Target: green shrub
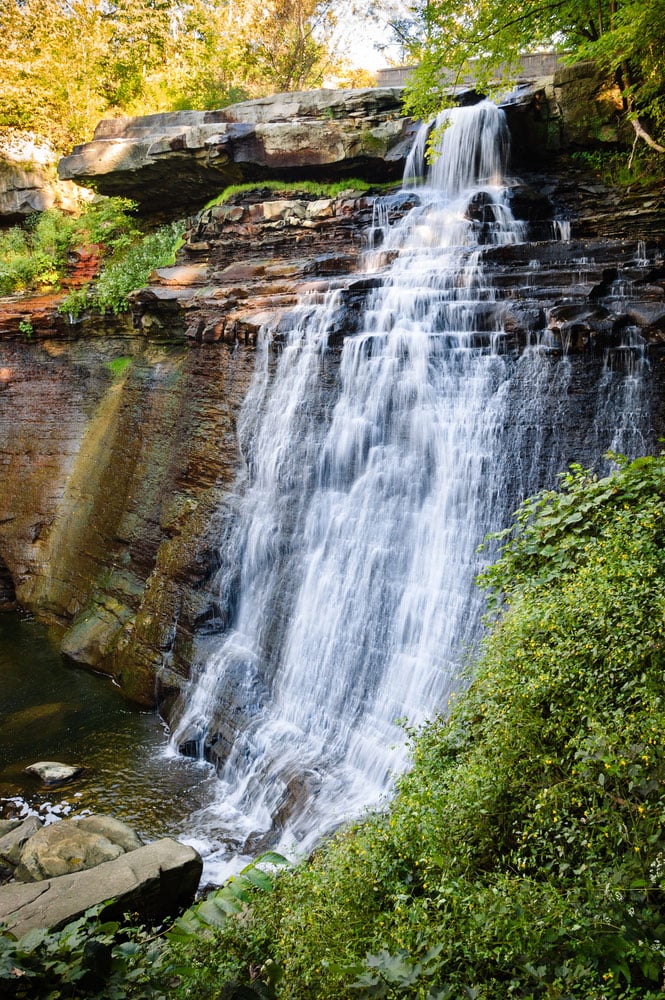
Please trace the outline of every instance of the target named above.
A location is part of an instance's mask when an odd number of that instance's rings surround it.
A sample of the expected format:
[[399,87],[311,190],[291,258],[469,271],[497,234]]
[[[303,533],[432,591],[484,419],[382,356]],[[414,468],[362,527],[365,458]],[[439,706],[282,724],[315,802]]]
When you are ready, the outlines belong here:
[[119,922],[100,919],[101,906],[97,906],[59,931],[33,929],[17,940],[12,934],[0,928],[0,994],[18,1000],[61,1000],[87,997],[102,1000],[122,1000],[130,996],[144,1000],[165,1000],[166,993],[149,982],[149,971],[159,955],[161,946],[152,933],[140,927],[121,926]]
[[147,283],[150,274],[155,268],[168,265],[174,262],[177,249],[182,240],[183,223],[170,223],[144,237],[127,248],[118,249],[105,265],[94,286],[93,304],[102,311],[117,313],[124,311],[128,308],[127,296],[132,291],[141,287]]
[[92,203],[76,218],[54,209],[31,215],[23,227],[14,226],[0,235],[0,294],[43,289],[57,289],[65,273],[70,252],[80,245],[101,244],[105,252],[118,253],[132,245],[141,235],[132,214],[136,206],[126,198],[102,198]]
[[585,150],[572,153],[571,159],[594,172],[603,183],[612,187],[651,187],[663,181],[664,171],[662,156],[646,147],[640,146],[631,153],[606,150]]
[[[277,876],[251,869],[185,913],[156,943],[144,932],[128,929],[121,952],[117,929],[109,947],[125,992],[98,995],[203,1000],[216,996],[332,1000],[377,997],[429,1000],[655,1000],[663,995],[665,942],[665,457],[618,461],[618,469],[602,480],[576,466],[562,478],[561,488],[528,499],[516,514],[514,526],[502,535],[503,552],[483,578],[502,602],[467,691],[452,700],[450,712],[411,735],[413,768],[399,779],[396,796],[386,811],[341,831],[304,863]],[[82,968],[79,946],[58,969]],[[16,943],[4,968],[16,965]],[[25,960],[26,975],[37,975]]]
[[136,230],[120,233],[115,241],[113,252],[104,262],[101,272],[95,282],[69,293],[60,304],[59,311],[74,319],[87,309],[118,314],[128,309],[129,305],[127,295],[146,284],[151,273],[155,268],[173,264],[177,250],[181,243],[184,223],[177,222],[168,224],[149,234],[143,235]]

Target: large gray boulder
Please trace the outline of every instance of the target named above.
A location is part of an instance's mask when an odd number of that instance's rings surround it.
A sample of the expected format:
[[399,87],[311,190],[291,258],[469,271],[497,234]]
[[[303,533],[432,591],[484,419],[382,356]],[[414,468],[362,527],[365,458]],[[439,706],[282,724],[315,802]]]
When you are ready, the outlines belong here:
[[16,223],[36,211],[42,211],[55,207],[68,211],[75,211],[89,192],[85,192],[70,181],[57,180],[57,155],[49,144],[32,133],[18,130],[0,130],[0,223]]
[[64,820],[38,830],[24,845],[15,874],[16,879],[25,882],[38,881],[91,868],[114,859],[127,852],[136,850],[142,846],[140,839],[127,825],[110,816],[90,816]]
[[401,110],[402,92],[400,88],[368,88],[360,90],[324,90],[283,94],[233,105],[216,111],[186,111],[104,121],[96,128],[92,142],[78,146],[59,163],[59,177],[94,186],[101,194],[131,196],[146,209],[198,206],[230,184],[273,177],[294,180],[314,177],[332,181],[360,174],[378,182],[400,178],[414,126]]
[[202,860],[193,848],[165,838],[87,870],[34,883],[11,883],[0,887],[0,920],[17,938],[33,928],[57,929],[80,916],[90,907],[110,901],[104,912],[107,917],[120,916],[130,909],[146,920],[156,921],[192,902],[202,871]]

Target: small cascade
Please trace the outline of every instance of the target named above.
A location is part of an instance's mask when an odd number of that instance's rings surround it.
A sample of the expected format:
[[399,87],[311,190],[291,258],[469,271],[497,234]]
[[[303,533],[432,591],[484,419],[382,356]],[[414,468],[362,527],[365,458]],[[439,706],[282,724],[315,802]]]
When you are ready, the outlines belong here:
[[486,533],[504,525],[522,496],[552,482],[569,461],[594,461],[609,447],[639,448],[644,416],[636,369],[627,376],[606,363],[599,372],[590,410],[579,404],[583,387],[572,361],[550,350],[544,333],[522,351],[515,350],[505,324],[509,302],[485,275],[484,249],[525,241],[526,227],[511,216],[505,178],[509,138],[502,112],[487,101],[473,107],[457,109],[440,121],[440,156],[428,172],[424,156],[430,128],[420,130],[407,169],[405,185],[415,190],[414,206],[401,222],[390,226],[386,212],[376,216],[365,268],[377,278],[357,334],[346,337],[340,351],[328,344],[328,331],[341,306],[339,288],[318,301],[302,298],[294,325],[277,351],[269,330],[264,330],[257,351],[256,374],[240,420],[239,436],[246,467],[238,509],[222,542],[219,602],[226,624],[210,656],[191,680],[172,742],[216,762],[219,778],[217,803],[192,821],[221,848],[243,852],[274,844],[306,851],[326,830],[380,802],[407,761],[400,718],[414,725],[444,709],[479,638],[483,600],[473,583],[480,566],[477,548]]

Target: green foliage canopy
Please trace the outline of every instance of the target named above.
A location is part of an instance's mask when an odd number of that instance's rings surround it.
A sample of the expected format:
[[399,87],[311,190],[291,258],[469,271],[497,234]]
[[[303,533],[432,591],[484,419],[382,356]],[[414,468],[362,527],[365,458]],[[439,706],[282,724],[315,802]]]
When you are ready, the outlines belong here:
[[141,114],[175,109],[219,107],[250,96],[320,85],[324,72],[337,65],[334,34],[337,10],[329,0],[103,0],[0,0],[0,27],[3,39],[3,57],[0,61],[0,126],[29,129],[49,138],[60,151],[67,151],[74,143],[87,140],[99,119],[117,114]]
[[627,112],[635,119],[642,114],[655,134],[662,135],[665,128],[663,97],[665,91],[665,0],[530,0],[517,4],[510,0],[426,0],[413,11],[420,30],[418,39],[412,43],[411,55],[421,63],[410,84],[407,100],[410,111],[426,119],[445,106],[449,84],[441,77],[445,70],[460,81],[472,70],[481,87],[497,77],[509,81],[519,63],[520,54],[554,48],[574,59],[594,59],[605,72],[619,83]]

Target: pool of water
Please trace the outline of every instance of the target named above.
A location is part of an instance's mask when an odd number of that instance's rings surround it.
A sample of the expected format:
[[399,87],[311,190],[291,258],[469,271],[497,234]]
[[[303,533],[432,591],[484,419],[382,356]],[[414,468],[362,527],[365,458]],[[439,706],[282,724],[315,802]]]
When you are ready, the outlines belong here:
[[[91,812],[109,813],[130,824],[145,841],[168,835],[206,847],[192,826],[191,817],[214,801],[217,781],[211,767],[169,753],[165,728],[156,714],[140,711],[126,702],[109,679],[66,665],[44,626],[13,612],[0,615],[0,816],[33,811],[47,818]],[[42,759],[84,765],[84,771],[75,781],[50,789],[24,771],[26,766]]]

